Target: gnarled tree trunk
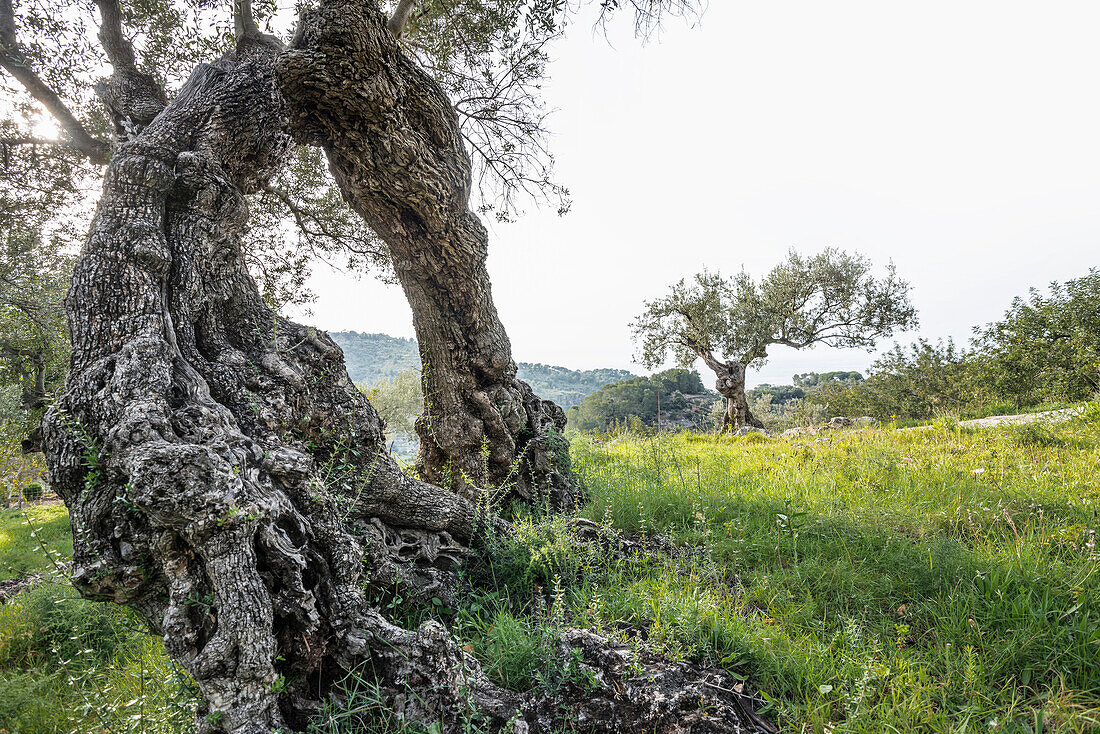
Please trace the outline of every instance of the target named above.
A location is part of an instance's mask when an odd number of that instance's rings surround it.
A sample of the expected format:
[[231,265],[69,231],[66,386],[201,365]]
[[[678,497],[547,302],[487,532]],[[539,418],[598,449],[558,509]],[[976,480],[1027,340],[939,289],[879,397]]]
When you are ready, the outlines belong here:
[[[192,674],[205,700],[198,720],[201,734],[256,734],[305,729],[309,719],[352,670],[375,680],[384,699],[402,719],[440,723],[447,734],[464,730],[471,719],[492,730],[545,733],[566,726],[589,732],[756,731],[765,726],[746,709],[732,679],[722,671],[632,654],[586,632],[568,631],[557,652],[564,662],[579,659],[590,685],[523,695],[494,686],[438,621],[408,631],[388,621],[376,607],[397,593],[406,598],[450,600],[454,567],[486,528],[508,529],[456,493],[407,477],[386,453],[379,416],[348,379],[341,351],[326,335],[280,318],[266,306],[246,268],[240,241],[247,217],[245,194],[262,185],[284,162],[293,144],[287,104],[274,70],[286,52],[274,39],[250,32],[231,55],[199,69],[161,114],[115,149],[86,246],[78,259],[67,301],[73,350],[66,387],[44,421],[44,442],[53,485],[69,507],[74,533],[73,583],[87,597],[131,605],[164,639],[167,651]],[[330,8],[307,20],[288,69],[322,36],[311,35]],[[337,6],[350,27],[378,14],[370,4]],[[347,122],[354,135],[358,111]]]
[[305,19],[291,51],[280,60],[279,76],[292,108],[295,130],[303,139],[323,146],[346,200],[388,244],[398,277],[411,304],[422,361],[426,412],[417,423],[421,447],[419,466],[423,478],[476,500],[479,486],[502,489],[523,499],[544,501],[556,508],[568,508],[576,502],[562,431],[566,420],[558,405],[538,398],[527,384],[517,379],[510,343],[493,303],[487,269],[487,230],[469,207],[471,166],[451,103],[438,84],[403,53],[380,12],[359,2],[328,2]]
[[[286,109],[272,72],[280,49],[270,38],[246,37],[235,54],[199,68],[164,113],[130,142],[119,146],[106,175],[103,194],[67,300],[73,348],[67,387],[45,420],[45,443],[53,484],[70,509],[74,532],[74,583],[85,596],[130,604],[164,637],[167,650],[194,676],[208,704],[207,731],[268,733],[282,726],[302,729],[306,717],[341,674],[367,661],[390,685],[424,683],[423,695],[410,703],[409,713],[431,719],[460,700],[457,675],[465,675],[466,659],[438,624],[411,632],[392,626],[368,602],[401,585],[413,593],[444,594],[443,581],[477,528],[476,506],[450,492],[406,477],[385,451],[380,419],[348,379],[340,350],[326,335],[279,318],[266,307],[245,267],[239,237],[248,215],[244,197],[282,164],[291,146]],[[495,703],[511,700],[508,694],[493,694]]]
[[708,354],[701,355],[707,365],[716,375],[716,390],[725,400],[725,409],[720,433],[735,432],[746,426],[764,428],[763,424],[754,416],[749,408],[745,392],[745,381],[746,369],[744,365],[734,361],[723,362]]

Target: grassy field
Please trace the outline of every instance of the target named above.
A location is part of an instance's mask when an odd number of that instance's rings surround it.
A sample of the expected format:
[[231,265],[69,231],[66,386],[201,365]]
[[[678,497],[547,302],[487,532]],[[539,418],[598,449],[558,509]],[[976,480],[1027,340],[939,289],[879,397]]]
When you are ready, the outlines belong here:
[[52,560],[69,558],[72,553],[72,541],[69,519],[64,507],[59,503],[27,504],[23,509],[0,509],[0,582],[52,569]]
[[586,514],[632,533],[665,533],[705,549],[706,562],[691,569],[661,569],[607,593],[614,619],[648,626],[650,639],[672,651],[728,661],[750,676],[774,702],[773,714],[788,731],[1088,731],[1100,725],[1100,433],[1100,406],[1093,404],[1085,417],[1059,426],[1035,425],[970,432],[944,422],[927,431],[880,430],[829,434],[820,440],[725,439],[687,434],[658,438],[575,439],[574,464],[594,495]]
[[[970,431],[944,421],[925,431],[832,432],[808,439],[724,438],[702,435],[573,437],[573,463],[593,500],[581,513],[597,523],[620,529],[652,549],[640,557],[616,557],[575,537],[568,518],[517,519],[515,537],[497,538],[464,569],[457,607],[386,605],[406,625],[441,616],[497,682],[516,689],[551,688],[576,682],[577,672],[549,655],[560,627],[587,625],[635,645],[645,643],[671,656],[707,660],[747,677],[770,701],[766,714],[789,732],[1085,732],[1100,726],[1100,406],[1094,403],[1084,417],[1055,427],[1042,424]],[[0,607],[0,732],[187,732],[194,689],[132,615],[111,606],[80,601],[61,583],[48,583]],[[38,505],[24,512],[0,512],[0,580],[33,571],[53,572],[41,548],[69,553],[64,508]],[[349,703],[320,714],[316,732],[339,733],[348,707],[371,708],[369,684],[348,679]],[[414,731],[377,708],[377,731]]]
[[0,606],[0,734],[138,733],[177,734],[189,728],[196,699],[193,684],[166,655],[160,639],[148,634],[143,623],[133,614],[118,606],[81,600],[64,580],[64,563],[72,552],[69,518],[63,505],[55,503],[0,510],[0,581],[38,573],[45,581]]

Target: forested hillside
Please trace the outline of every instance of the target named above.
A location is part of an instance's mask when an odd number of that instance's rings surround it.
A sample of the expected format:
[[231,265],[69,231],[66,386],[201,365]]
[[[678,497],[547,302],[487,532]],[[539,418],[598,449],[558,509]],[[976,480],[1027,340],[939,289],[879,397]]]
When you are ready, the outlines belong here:
[[[405,370],[421,367],[416,340],[354,331],[340,331],[329,334],[343,349],[349,374],[355,383],[372,385],[384,380],[392,380]],[[539,396],[553,401],[563,408],[574,406],[604,385],[633,377],[631,372],[616,369],[574,370],[559,366],[519,362],[518,377],[530,385]]]
[[712,426],[711,409],[720,397],[705,388],[699,374],[693,370],[671,369],[648,377],[634,377],[604,386],[567,412],[569,425],[580,430],[592,430],[603,431],[616,426],[632,426],[638,424],[648,426],[679,427],[706,430]]
[[372,384],[382,380],[391,380],[407,369],[420,367],[420,359],[415,339],[393,337],[385,334],[365,333],[354,331],[335,331],[328,333],[343,350],[348,373],[354,382]]
[[521,362],[517,364],[519,378],[531,385],[535,393],[546,399],[552,400],[564,409],[580,404],[586,397],[606,385],[634,377],[633,373],[623,370],[605,368],[579,371],[546,364]]

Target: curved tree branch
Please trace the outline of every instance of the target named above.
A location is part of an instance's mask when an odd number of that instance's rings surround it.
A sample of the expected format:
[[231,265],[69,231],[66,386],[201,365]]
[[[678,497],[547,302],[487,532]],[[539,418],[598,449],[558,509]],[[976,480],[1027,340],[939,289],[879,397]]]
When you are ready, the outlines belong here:
[[14,12],[11,0],[0,0],[0,66],[21,84],[31,96],[44,106],[60,125],[73,148],[97,164],[106,164],[110,156],[110,144],[95,137],[89,132],[50,86],[30,68],[17,40]]
[[114,70],[112,76],[96,85],[97,94],[110,113],[119,137],[125,139],[133,136],[152,121],[167,105],[167,96],[160,84],[149,74],[138,69],[133,46],[123,33],[119,0],[95,0],[101,15],[101,26],[98,37]]
[[399,0],[398,4],[387,23],[387,27],[394,36],[400,38],[410,15],[419,3],[419,0]]
[[95,0],[101,15],[101,26],[98,37],[102,46],[106,52],[110,62],[115,69],[127,68],[132,69],[136,68],[135,54],[132,44],[123,36],[121,21],[121,9],[118,0]]

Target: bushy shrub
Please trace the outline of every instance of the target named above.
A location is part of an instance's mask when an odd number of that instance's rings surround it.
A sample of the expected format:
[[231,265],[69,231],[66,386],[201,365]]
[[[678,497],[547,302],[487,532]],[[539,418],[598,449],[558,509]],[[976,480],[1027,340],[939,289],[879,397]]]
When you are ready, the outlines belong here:
[[44,489],[41,483],[36,482],[32,482],[22,487],[22,494],[25,500],[30,501],[35,501],[41,499],[44,494]]
[[[578,430],[606,431],[615,426],[630,425],[636,421],[648,426],[656,426],[659,412],[666,423],[675,418],[685,418],[694,423],[708,423],[705,407],[700,406],[695,411],[687,396],[707,395],[706,390],[698,373],[692,370],[672,369],[646,377],[636,377],[604,386],[567,412],[569,425]],[[705,429],[707,425],[698,425]]]
[[55,584],[44,584],[26,591],[0,608],[0,667],[8,665],[23,665],[46,659],[68,660],[91,653],[100,661],[107,661],[122,650],[135,646],[142,638],[141,623],[132,612],[116,605],[83,600],[70,588]]

